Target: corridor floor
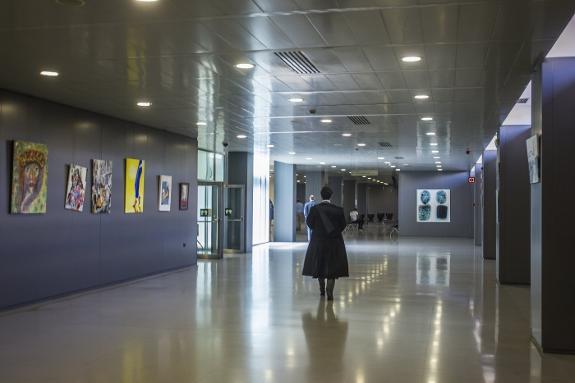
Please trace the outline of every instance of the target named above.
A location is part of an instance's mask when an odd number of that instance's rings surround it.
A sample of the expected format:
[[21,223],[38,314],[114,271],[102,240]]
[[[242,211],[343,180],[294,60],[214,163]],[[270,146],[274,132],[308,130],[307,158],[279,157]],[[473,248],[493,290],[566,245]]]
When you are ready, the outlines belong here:
[[524,287],[497,287],[494,281],[494,263],[483,261],[472,240],[416,238],[384,241],[369,233],[365,238],[348,241],[351,277],[337,282],[335,303],[320,299],[315,280],[300,277],[306,243],[264,245],[256,247],[252,255],[238,255],[218,261],[200,261],[198,267],[32,307],[0,316],[0,382],[7,383],[117,383],[225,383],[320,382],[476,383],[575,382],[575,357],[539,354],[529,341],[529,289]]

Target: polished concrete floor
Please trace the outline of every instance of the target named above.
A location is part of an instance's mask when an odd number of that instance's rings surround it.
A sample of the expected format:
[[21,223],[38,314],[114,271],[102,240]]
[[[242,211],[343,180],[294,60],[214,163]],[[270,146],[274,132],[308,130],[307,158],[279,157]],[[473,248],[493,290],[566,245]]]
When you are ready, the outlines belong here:
[[575,357],[539,354],[529,341],[529,289],[522,287],[497,287],[494,281],[494,263],[483,261],[471,240],[414,238],[386,241],[376,234],[368,232],[360,238],[348,240],[351,277],[337,282],[335,303],[320,299],[315,281],[300,277],[305,243],[256,246],[252,255],[239,255],[219,261],[203,261],[195,268],[0,315],[0,383],[75,382],[121,383],[150,382],[190,383],[325,382],[473,383],[575,382]]

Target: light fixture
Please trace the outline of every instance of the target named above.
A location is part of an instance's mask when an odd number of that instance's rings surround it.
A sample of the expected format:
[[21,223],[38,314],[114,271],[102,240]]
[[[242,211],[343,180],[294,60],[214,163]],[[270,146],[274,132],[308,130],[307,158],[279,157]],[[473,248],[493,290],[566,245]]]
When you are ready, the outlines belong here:
[[363,177],[362,175],[362,178],[366,178],[368,177],[364,175]]
[[386,158],[382,157],[377,157],[378,160],[383,160]]
[[432,150],[431,153],[433,154],[437,154],[440,152],[437,150]]
[[396,166],[394,165],[389,166],[392,168],[396,168]]
[[331,168],[336,168],[337,166],[336,165],[332,165]]
[[291,155],[295,155],[296,153],[292,151],[287,154]]
[[435,164],[440,164],[443,162],[440,161],[436,161]]
[[304,158],[307,160],[311,160],[314,158],[309,157]]
[[343,169],[341,169],[339,170],[343,172],[347,170],[345,168],[341,168]]
[[422,121],[433,121],[433,117],[427,116],[426,117],[422,117],[421,120]]
[[57,77],[59,76],[59,72],[48,70],[44,70],[40,72],[40,75],[48,77]]
[[250,63],[239,63],[235,65],[236,68],[241,69],[250,69],[254,68],[254,65]]
[[324,162],[320,162],[320,165],[326,165],[326,163]]
[[431,145],[429,146],[438,146],[438,143],[433,142],[429,144]]
[[201,122],[197,122],[196,125],[199,126],[206,126],[207,124],[206,122],[200,121]]
[[437,134],[434,132],[427,132],[426,135],[429,136],[434,136]]
[[440,159],[442,157],[438,156],[435,156],[432,158],[436,159]]
[[273,144],[269,144],[268,143],[267,148],[274,148],[274,145]]
[[411,63],[420,62],[422,58],[419,56],[403,56],[401,60],[406,63]]
[[350,133],[343,133],[342,136],[345,137],[350,137],[353,135]]
[[321,123],[327,123],[325,124],[329,123],[332,123],[332,120],[330,119],[323,119],[322,118]]
[[414,98],[418,100],[424,100],[429,99],[429,95],[425,94],[417,94],[419,95],[415,95]]
[[147,101],[139,101],[141,102],[137,102],[137,106],[142,107],[149,107],[153,104],[151,102]]
[[438,169],[436,170],[440,172],[441,172],[444,170],[440,168]]
[[156,2],[159,0],[135,0],[138,2],[145,2],[147,3]]
[[289,101],[293,103],[300,103],[304,101],[303,98],[295,97],[294,98],[290,98]]
[[400,170],[402,169],[398,168],[394,170],[397,172],[402,171]]
[[240,135],[242,134],[235,136],[239,139],[244,139],[248,137],[245,135]]
[[365,147],[367,145],[364,143],[358,143],[357,146],[361,147]]

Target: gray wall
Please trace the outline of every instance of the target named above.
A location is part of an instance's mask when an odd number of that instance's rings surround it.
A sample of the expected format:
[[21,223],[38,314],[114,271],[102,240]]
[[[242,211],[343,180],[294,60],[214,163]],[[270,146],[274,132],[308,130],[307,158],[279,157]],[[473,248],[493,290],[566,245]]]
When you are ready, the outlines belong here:
[[296,213],[295,209],[296,199],[296,179],[295,166],[277,161],[274,164],[274,172],[275,205],[274,212],[274,241],[279,242],[295,242],[296,236]]
[[356,205],[356,180],[343,180],[343,201],[342,206],[347,219],[350,220],[349,213]]
[[306,177],[305,192],[305,201],[309,201],[309,195],[314,194],[316,201],[321,200],[320,191],[324,184],[323,182],[324,178],[323,172],[319,171],[312,172],[305,172]]
[[483,229],[482,224],[483,217],[482,200],[482,164],[475,164],[475,176],[476,182],[474,185],[474,213],[475,217],[474,224],[474,234],[475,240],[474,242],[476,246],[482,246],[482,233]]
[[[0,299],[0,308],[8,307],[195,264],[196,260],[197,142],[193,139],[62,105],[0,90]],[[47,144],[49,152],[47,214],[33,216],[9,214],[10,182],[12,162],[12,140],[23,140]],[[95,215],[90,212],[90,192],[86,196],[86,204],[82,214],[63,209],[68,164],[73,163],[88,167],[88,187],[91,187],[91,159],[113,160],[112,214]],[[124,160],[127,156],[146,160],[144,214],[124,214]],[[160,174],[172,175],[174,195],[171,212],[157,212],[158,178]],[[190,182],[189,211],[178,211],[178,182]]]
[[[369,185],[367,191],[367,210],[369,214],[375,214],[377,217],[377,213],[393,213],[393,220],[397,219],[398,213],[398,202],[397,189],[391,186]],[[374,221],[378,221],[376,217]]]
[[367,216],[368,206],[368,184],[364,183],[358,183],[357,186],[357,208],[359,213]]
[[484,151],[483,157],[482,188],[482,207],[483,215],[482,222],[483,226],[482,231],[483,236],[482,241],[484,259],[496,259],[496,189],[497,181],[496,177],[497,157],[497,152],[493,150]]
[[526,144],[526,140],[531,134],[531,126],[501,126],[499,133],[497,180],[497,242],[496,246],[497,274],[498,281],[503,284],[530,284],[530,210],[525,208],[530,205],[530,188]]
[[[473,186],[467,183],[468,172],[402,172],[399,176],[398,201],[398,223],[401,236],[457,237],[464,237],[473,238],[474,228],[473,199]],[[425,188],[434,189],[451,189],[451,223],[418,223],[416,219],[416,190]]]
[[[333,194],[331,198],[331,202],[339,206],[342,206],[342,199],[343,177],[339,176],[329,176],[328,184],[331,189],[333,190]],[[321,196],[320,199],[318,200],[321,200]]]
[[244,220],[244,243],[246,248],[241,251],[251,251],[253,240],[252,229],[253,231],[253,154],[245,152],[229,152],[228,157],[227,182],[231,185],[242,185],[245,187],[244,200],[245,211],[243,212]]

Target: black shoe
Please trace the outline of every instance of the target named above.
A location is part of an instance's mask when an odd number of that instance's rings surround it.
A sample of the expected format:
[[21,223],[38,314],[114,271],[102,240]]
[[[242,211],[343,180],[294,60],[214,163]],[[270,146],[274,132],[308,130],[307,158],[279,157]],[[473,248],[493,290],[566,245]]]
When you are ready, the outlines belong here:
[[328,294],[327,299],[329,301],[333,301],[334,299],[333,295],[332,294]]
[[323,296],[321,297],[325,296],[326,293],[325,290],[321,290],[320,288],[320,296]]

